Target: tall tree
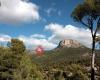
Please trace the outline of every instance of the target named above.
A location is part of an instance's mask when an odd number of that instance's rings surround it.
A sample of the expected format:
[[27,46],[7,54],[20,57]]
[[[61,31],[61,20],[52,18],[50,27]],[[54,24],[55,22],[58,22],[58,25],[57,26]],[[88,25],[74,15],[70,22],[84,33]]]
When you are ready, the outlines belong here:
[[18,54],[20,54],[24,52],[26,48],[25,47],[24,43],[21,41],[17,39],[11,39],[11,42],[8,42],[8,46],[9,46],[13,53]]
[[85,0],[83,3],[78,5],[74,10],[71,15],[71,16],[75,21],[80,23],[90,30],[91,31],[92,41],[92,50],[91,65],[91,80],[95,80],[95,72],[94,68],[95,58],[95,50],[96,36],[97,33],[100,29],[99,30],[100,26],[100,0]]

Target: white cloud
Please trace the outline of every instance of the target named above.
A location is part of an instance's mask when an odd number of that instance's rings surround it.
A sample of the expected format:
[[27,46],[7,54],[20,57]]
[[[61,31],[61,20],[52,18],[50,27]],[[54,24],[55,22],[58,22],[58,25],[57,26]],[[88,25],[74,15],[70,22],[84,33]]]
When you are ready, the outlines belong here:
[[0,42],[7,42],[11,40],[11,37],[7,35],[3,34],[0,34]]
[[57,9],[52,8],[48,8],[46,11],[47,15],[50,16],[51,16],[52,13],[57,11],[55,10]]
[[50,8],[49,8],[46,10],[44,11],[46,12],[48,16],[56,15],[61,16],[61,11],[56,8],[52,7]]
[[[33,50],[37,48],[37,47],[41,45],[45,50],[49,50],[55,48],[57,45],[51,42],[50,42],[47,40],[45,35],[39,34],[35,34],[28,36],[29,37],[22,35],[21,35],[17,37],[15,37],[24,42],[25,46],[29,49],[33,49]],[[10,42],[12,37],[8,35],[2,34],[0,34],[0,42],[7,43],[9,40]],[[6,45],[6,44],[5,43],[5,45]]]
[[91,35],[89,30],[88,29],[80,28],[70,25],[63,26],[63,25],[51,23],[52,24],[47,25],[45,28],[46,30],[50,30],[52,33],[52,34],[48,39],[48,41],[55,43],[57,43],[61,40],[66,39],[72,39],[76,40],[85,45],[89,47],[90,47],[91,43]]
[[26,22],[31,21],[35,21],[40,19],[38,8],[38,6],[36,4],[32,3],[27,0],[0,0],[1,4],[0,9],[0,22],[15,23]]
[[41,34],[35,34],[30,36],[32,38],[46,38],[46,36]]
[[45,50],[49,50],[55,48],[57,45],[53,43],[48,41],[47,39],[40,39],[32,37],[31,36],[27,37],[22,35],[22,36],[17,37],[24,42],[26,44],[27,48],[35,49],[37,46],[41,45]]
[[[70,25],[66,25],[66,26],[54,23],[52,23],[50,24],[46,26],[45,25],[45,30],[47,30],[51,32],[51,36],[47,37],[45,35],[39,34],[34,34],[29,36],[21,35],[17,37],[18,39],[22,40],[25,44],[27,48],[35,49],[36,47],[40,45],[44,47],[43,48],[46,50],[49,50],[54,48],[58,45],[59,41],[60,41],[64,39],[71,39],[76,40],[83,44],[84,45],[88,46],[89,48],[91,44],[91,35],[89,30],[87,29],[77,27]],[[6,42],[11,40],[11,37],[8,35],[0,34],[0,42]]]

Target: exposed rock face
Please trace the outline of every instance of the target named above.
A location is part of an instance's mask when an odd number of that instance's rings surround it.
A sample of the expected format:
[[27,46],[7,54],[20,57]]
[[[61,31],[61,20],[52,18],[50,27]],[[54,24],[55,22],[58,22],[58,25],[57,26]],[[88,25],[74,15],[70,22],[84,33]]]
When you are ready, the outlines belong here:
[[58,48],[59,47],[66,47],[71,48],[69,47],[73,48],[76,48],[84,46],[78,42],[78,41],[70,39],[67,39],[65,40],[60,41]]

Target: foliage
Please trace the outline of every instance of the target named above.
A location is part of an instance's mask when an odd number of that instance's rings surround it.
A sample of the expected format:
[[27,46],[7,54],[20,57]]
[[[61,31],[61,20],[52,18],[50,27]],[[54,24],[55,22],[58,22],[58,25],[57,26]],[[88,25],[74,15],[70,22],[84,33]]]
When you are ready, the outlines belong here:
[[[98,3],[98,4],[94,2],[97,0],[86,0],[83,4],[79,4],[74,10],[71,15],[71,16],[74,20],[79,22],[86,26],[86,27],[90,27],[92,26],[88,25],[88,22],[91,17],[93,20],[93,21],[97,19],[98,19],[98,18],[100,15],[100,3]],[[83,21],[88,21],[86,23]],[[87,19],[84,19],[85,18]]]
[[[64,80],[65,78],[71,80],[88,80],[87,69],[86,71],[83,67],[83,65],[86,66],[84,63],[89,64],[88,59],[89,56],[85,57],[83,57],[84,54],[91,51],[87,48],[86,47],[82,48],[63,48],[59,50],[47,51],[46,51],[44,55],[40,57],[38,57],[34,55],[29,54],[25,49],[23,52],[21,47],[19,47],[19,49],[16,49],[17,47],[14,46],[17,44],[17,46],[22,45],[20,44],[18,45],[17,43],[21,42],[18,40],[17,40],[15,45],[9,47],[0,47],[0,80]],[[71,72],[73,73],[73,76],[69,76],[70,71]],[[15,51],[13,51],[13,46],[14,48]],[[19,50],[20,49],[20,51],[21,52],[17,51],[18,50]],[[97,52],[100,53],[100,51]],[[23,43],[23,45],[22,48],[24,45]],[[99,56],[98,54],[97,56]]]
[[84,3],[78,5],[73,11],[71,15],[74,20],[80,23],[90,30],[91,31],[92,43],[92,50],[91,54],[92,52],[91,63],[91,80],[94,80],[95,78],[94,74],[95,76],[95,69],[94,71],[95,65],[94,67],[95,59],[95,48],[97,32],[100,31],[100,1],[98,0],[85,0],[85,2],[82,2]]
[[17,39],[11,39],[11,43],[10,41],[8,45],[9,47],[13,52],[13,53],[17,54],[20,53],[20,54],[24,52],[25,50],[25,46],[23,42]]
[[11,44],[9,48],[7,47],[0,47],[0,80],[42,80],[43,76],[42,78],[42,73],[40,71],[38,66],[37,68],[37,66],[34,62],[33,63],[31,58],[25,51],[25,47],[22,41],[21,41],[17,39],[12,39]]
[[89,78],[87,72],[84,68],[84,67],[77,64],[72,64],[67,67],[68,72],[67,75],[69,72],[68,78],[70,78],[72,80],[89,80]]
[[90,54],[89,54],[91,50],[90,49],[85,47],[83,48],[68,48],[64,47],[66,48],[60,48],[59,50],[47,51],[46,51],[44,55],[40,57],[36,57],[35,55],[31,55],[33,56],[33,61],[34,61],[39,64],[45,67],[46,66],[51,66],[60,67],[61,65],[62,69],[65,64],[66,66],[71,63],[74,63],[87,64],[87,65],[90,64],[90,60],[89,62],[90,58]]
[[42,80],[42,75],[36,65],[32,62],[30,57],[28,56],[30,55],[24,55],[21,60],[19,66],[15,71],[14,74],[15,80],[20,80],[18,79],[23,80]]

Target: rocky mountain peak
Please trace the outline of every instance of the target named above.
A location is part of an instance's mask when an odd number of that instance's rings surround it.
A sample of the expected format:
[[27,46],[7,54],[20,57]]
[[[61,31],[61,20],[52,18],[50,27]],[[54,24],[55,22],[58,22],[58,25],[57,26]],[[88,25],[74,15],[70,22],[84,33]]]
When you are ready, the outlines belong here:
[[77,41],[75,40],[69,39],[64,40],[60,41],[60,42],[58,47],[64,47],[71,48],[69,47],[73,48],[76,48],[84,46],[83,45]]

